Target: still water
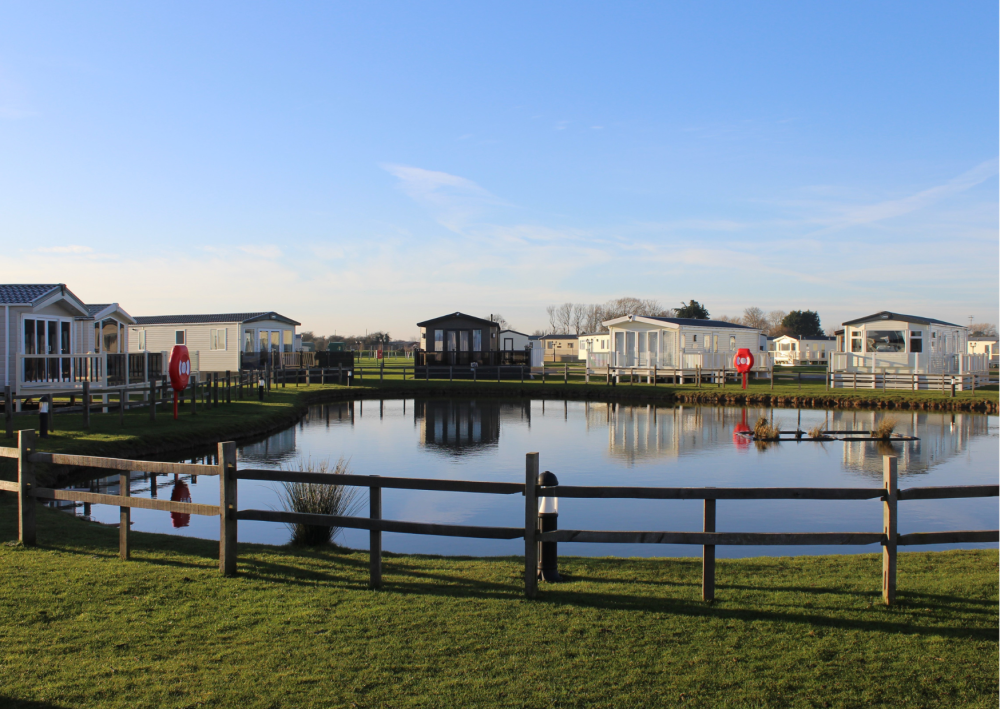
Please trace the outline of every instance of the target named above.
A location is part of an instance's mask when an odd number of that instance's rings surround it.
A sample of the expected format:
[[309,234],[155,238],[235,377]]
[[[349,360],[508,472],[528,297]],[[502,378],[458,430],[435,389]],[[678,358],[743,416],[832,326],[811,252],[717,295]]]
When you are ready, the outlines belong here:
[[[343,455],[353,473],[435,478],[523,482],[526,452],[539,451],[541,470],[552,470],[563,485],[826,487],[881,487],[883,453],[899,456],[899,487],[996,483],[999,475],[998,418],[975,414],[896,413],[897,431],[920,439],[891,445],[871,442],[783,442],[759,449],[732,434],[744,417],[749,424],[763,414],[786,430],[808,430],[818,424],[834,430],[870,430],[877,414],[866,412],[690,406],[676,407],[531,400],[410,399],[343,403],[312,407],[302,421],[289,429],[238,448],[238,467],[278,469],[295,466],[302,460],[335,462]],[[717,528],[719,532],[880,532],[882,518],[881,501],[718,501]],[[523,524],[523,496],[383,490],[383,516],[390,520],[517,527]],[[565,499],[559,503],[560,529],[679,531],[701,531],[701,501],[599,500]],[[899,502],[899,533],[997,528],[998,498]],[[482,540],[385,533],[382,548],[395,552],[459,555],[516,555],[524,552],[522,540]],[[218,478],[158,476],[154,481],[133,472],[132,495],[219,504]],[[219,519],[133,509],[133,529],[218,539]],[[561,544],[561,555],[683,556],[700,555],[700,547],[685,545]],[[718,547],[718,556],[742,556],[874,552],[876,546]],[[281,509],[276,483],[239,481],[238,500],[241,509]],[[285,525],[242,521],[239,526],[240,541],[281,544],[290,538]],[[367,548],[368,532],[344,529],[335,540],[348,547]],[[118,508],[93,505],[91,518],[108,524],[118,522]],[[116,494],[117,476],[80,484]],[[970,544],[923,547],[929,549],[992,546]],[[361,514],[367,514],[366,490],[359,493]],[[212,462],[195,456],[191,462]]]

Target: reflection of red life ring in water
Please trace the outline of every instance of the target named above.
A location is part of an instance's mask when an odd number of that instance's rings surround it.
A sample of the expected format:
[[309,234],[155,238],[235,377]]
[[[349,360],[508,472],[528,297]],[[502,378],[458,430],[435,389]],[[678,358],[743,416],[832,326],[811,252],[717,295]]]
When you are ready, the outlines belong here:
[[[171,501],[178,502],[191,502],[190,492],[188,487],[181,479],[175,479],[174,486],[171,495]],[[191,515],[186,513],[171,512],[171,520],[173,528],[181,528],[189,526]]]
[[737,424],[734,429],[733,438],[734,444],[740,448],[749,446],[751,441],[749,437],[740,434],[752,432],[746,422],[746,409],[743,409],[741,423]]

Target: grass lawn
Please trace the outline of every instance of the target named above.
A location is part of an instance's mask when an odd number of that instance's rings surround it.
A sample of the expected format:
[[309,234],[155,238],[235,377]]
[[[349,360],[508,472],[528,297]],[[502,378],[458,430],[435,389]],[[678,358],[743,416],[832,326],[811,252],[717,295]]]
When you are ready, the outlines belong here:
[[720,560],[716,603],[699,601],[700,561],[693,559],[561,559],[566,584],[542,585],[536,601],[523,599],[520,559],[445,558],[386,555],[383,591],[367,590],[367,552],[240,545],[240,576],[226,580],[217,573],[217,543],[134,532],[132,562],[117,560],[117,530],[40,508],[38,548],[16,546],[13,497],[0,495],[0,705],[7,707],[696,707],[997,707],[997,551],[900,554],[898,605],[887,609],[881,602],[879,555]]

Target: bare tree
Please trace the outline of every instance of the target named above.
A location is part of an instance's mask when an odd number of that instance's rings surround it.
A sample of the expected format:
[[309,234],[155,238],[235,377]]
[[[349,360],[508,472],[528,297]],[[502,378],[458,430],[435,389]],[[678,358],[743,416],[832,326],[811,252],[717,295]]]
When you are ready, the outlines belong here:
[[593,304],[586,306],[585,319],[585,330],[589,333],[596,333],[602,331],[603,326],[601,322],[605,319],[604,314],[604,308],[600,305]]
[[586,326],[587,315],[589,306],[582,304],[574,304],[572,314],[571,323],[574,334],[579,335],[583,332]]
[[549,328],[551,333],[554,334],[557,332],[558,323],[557,312],[557,306],[553,305],[549,305],[546,309],[549,320]]
[[674,310],[663,306],[655,299],[640,299],[632,297],[624,297],[609,301],[602,305],[565,303],[559,306],[551,305],[546,308],[552,333],[563,334],[590,332],[595,333],[606,332],[607,328],[603,325],[604,321],[630,314],[651,317],[668,317],[674,315]]
[[557,320],[559,327],[558,334],[569,334],[571,329],[572,320],[573,316],[574,304],[568,302],[561,305],[557,308]]
[[742,320],[743,325],[765,331],[767,331],[769,325],[767,315],[758,307],[752,306],[744,309]]
[[767,334],[771,336],[777,336],[783,333],[783,329],[782,322],[787,315],[786,311],[778,310],[772,310],[767,315],[767,326],[768,330]]
[[989,323],[973,323],[969,325],[969,334],[979,336],[984,336],[997,337],[997,329],[996,325]]
[[511,325],[500,313],[495,313],[491,315],[493,322],[498,324],[501,330],[509,329],[513,329]]

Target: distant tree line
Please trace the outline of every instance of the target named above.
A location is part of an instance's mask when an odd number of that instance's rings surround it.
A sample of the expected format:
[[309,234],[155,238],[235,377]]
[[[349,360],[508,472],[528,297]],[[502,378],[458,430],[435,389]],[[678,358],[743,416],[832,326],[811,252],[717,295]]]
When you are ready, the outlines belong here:
[[[545,330],[536,330],[535,335],[601,333],[608,331],[603,322],[630,314],[649,317],[672,317],[696,319],[711,319],[708,309],[696,300],[692,299],[676,308],[665,307],[658,300],[623,297],[600,304],[565,303],[547,306],[548,326]],[[806,337],[816,337],[824,335],[818,313],[810,310],[795,310],[788,312],[777,310],[766,312],[757,306],[745,308],[742,315],[736,317],[723,315],[715,319],[759,329],[771,337],[785,334]]]
[[380,331],[371,332],[364,335],[340,335],[318,336],[311,331],[305,331],[301,333],[303,342],[310,342],[314,343],[316,351],[325,351],[330,342],[344,342],[346,349],[355,350],[359,348],[363,350],[377,349],[381,347],[385,349],[403,349],[413,342],[409,340],[393,339],[388,332]]

